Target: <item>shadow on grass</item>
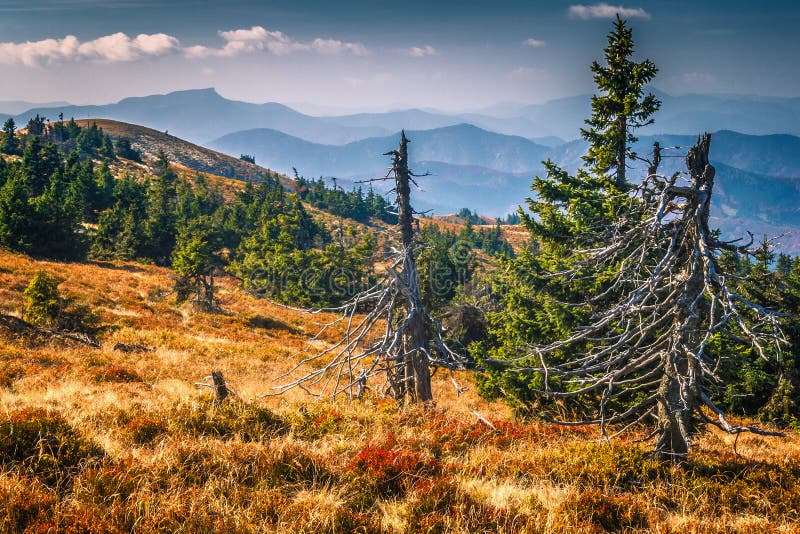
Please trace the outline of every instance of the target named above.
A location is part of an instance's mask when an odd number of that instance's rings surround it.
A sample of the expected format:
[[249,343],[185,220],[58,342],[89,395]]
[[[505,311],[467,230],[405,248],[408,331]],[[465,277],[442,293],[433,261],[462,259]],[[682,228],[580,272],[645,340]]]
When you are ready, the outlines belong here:
[[127,264],[116,264],[111,262],[98,260],[89,262],[90,264],[107,269],[129,272],[130,273],[141,273],[145,271],[145,269],[139,266]]
[[273,318],[267,317],[261,315],[257,315],[247,319],[247,324],[250,328],[269,330],[280,330],[297,335],[302,333],[300,330],[286,323]]

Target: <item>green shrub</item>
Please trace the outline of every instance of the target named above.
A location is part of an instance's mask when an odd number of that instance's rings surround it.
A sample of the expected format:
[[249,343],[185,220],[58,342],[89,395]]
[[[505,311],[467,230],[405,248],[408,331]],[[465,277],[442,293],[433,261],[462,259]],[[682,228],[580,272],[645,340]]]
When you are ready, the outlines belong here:
[[63,298],[60,293],[58,287],[63,280],[44,271],[37,271],[29,284],[23,293],[25,300],[25,306],[24,315],[26,320],[32,324],[41,327],[46,327],[69,332],[79,332],[91,335],[97,334],[100,329],[99,318],[88,306],[76,303],[73,298]]
[[37,271],[29,284],[23,293],[26,302],[25,307],[25,319],[36,326],[56,326],[63,307],[63,302],[57,286],[64,281],[44,271]]

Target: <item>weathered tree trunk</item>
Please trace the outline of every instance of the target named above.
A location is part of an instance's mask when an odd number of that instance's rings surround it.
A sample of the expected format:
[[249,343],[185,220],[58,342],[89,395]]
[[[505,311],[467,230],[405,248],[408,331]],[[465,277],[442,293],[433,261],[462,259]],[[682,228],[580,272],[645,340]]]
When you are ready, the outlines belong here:
[[211,373],[212,383],[212,391],[214,392],[216,399],[215,399],[217,403],[221,403],[231,394],[224,379],[221,371],[214,371]]
[[676,304],[680,310],[673,324],[671,350],[662,357],[662,367],[664,371],[659,389],[659,405],[658,416],[660,423],[660,435],[654,450],[665,460],[676,462],[683,461],[692,445],[692,438],[695,433],[693,422],[694,412],[700,408],[700,389],[697,380],[702,374],[697,361],[689,348],[697,346],[697,340],[699,323],[697,314],[691,310],[692,304],[704,289],[702,270],[689,274],[685,293],[678,298]]
[[403,264],[403,279],[410,293],[409,300],[412,315],[408,330],[408,336],[404,358],[406,364],[405,391],[410,394],[413,390],[413,396],[418,403],[432,402],[431,379],[427,347],[426,326],[413,250],[414,241],[413,212],[410,202],[410,173],[408,165],[408,141],[403,130],[401,140],[395,159],[396,189],[398,200],[398,222],[401,232],[402,247],[407,251]]
[[656,141],[653,146],[653,159],[650,163],[648,170],[648,175],[651,176],[656,174],[660,165],[661,159],[661,150],[660,143]]
[[[686,266],[680,276],[684,281],[684,290],[675,301],[676,311],[669,351],[662,358],[663,375],[659,389],[659,409],[658,414],[661,432],[655,450],[664,460],[683,461],[692,445],[692,438],[696,431],[694,427],[694,414],[699,411],[702,404],[700,378],[703,374],[695,352],[700,342],[700,314],[696,308],[702,304],[705,287],[705,272],[695,249],[697,243],[703,242],[708,236],[708,221],[715,169],[709,164],[708,155],[711,135],[707,134],[690,151],[687,157],[687,167],[692,177],[692,187],[695,191],[695,196],[686,200],[693,205],[689,211],[693,216],[687,219],[693,222],[687,230],[691,235],[685,241],[681,263]],[[653,153],[658,156],[658,146]]]
[[[624,140],[618,148],[617,153],[617,163],[616,161],[617,168],[616,185],[618,189],[624,189],[627,183],[626,178],[626,160],[627,140]],[[618,120],[619,122],[619,128],[620,134],[623,138],[627,137],[627,115],[621,114]]]

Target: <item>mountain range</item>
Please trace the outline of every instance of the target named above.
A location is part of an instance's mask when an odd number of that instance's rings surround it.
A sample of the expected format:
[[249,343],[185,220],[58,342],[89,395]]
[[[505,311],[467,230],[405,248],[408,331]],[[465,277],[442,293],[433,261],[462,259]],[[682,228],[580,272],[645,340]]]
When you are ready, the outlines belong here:
[[[346,188],[362,180],[385,175],[390,160],[382,154],[396,147],[400,128],[407,128],[412,164],[418,174],[431,173],[418,179],[421,190],[415,197],[418,207],[445,214],[466,206],[486,215],[501,216],[515,210],[530,194],[531,179],[543,172],[541,160],[550,159],[572,172],[581,165],[587,143],[577,138],[584,119],[590,115],[590,95],[573,96],[535,105],[506,104],[472,113],[453,114],[417,109],[332,116],[311,116],[277,103],[254,104],[226,99],[211,88],[124,99],[116,103],[98,106],[75,106],[60,104],[38,107],[13,115],[20,127],[37,114],[55,120],[62,112],[64,117],[112,119],[151,128],[137,140],[142,147],[163,132],[167,139],[183,139],[230,155],[221,174],[238,174],[233,163],[242,154],[252,155],[260,165],[290,175],[295,170],[307,177],[337,177]],[[700,131],[714,131],[711,158],[718,168],[717,193],[713,216],[723,230],[780,233],[800,226],[800,103],[799,98],[778,98],[743,95],[690,95],[674,96],[652,89],[663,102],[654,125],[642,129],[634,150],[647,158],[656,139],[665,147],[662,171],[668,173],[683,169],[683,156]],[[800,252],[800,238],[787,238],[785,248]],[[202,162],[202,151],[188,160]]]
[[[226,99],[211,88],[124,99],[114,104],[83,106],[58,104],[36,107],[20,113],[9,112],[21,125],[37,113],[54,121],[61,113],[66,118],[106,118],[145,126],[170,133],[188,141],[202,144],[234,132],[260,128],[270,128],[314,143],[340,145],[368,138],[389,135],[401,129],[426,130],[466,123],[494,132],[524,137],[549,146],[579,137],[579,130],[590,113],[590,95],[578,95],[534,105],[510,105],[475,113],[450,114],[434,110],[412,109],[379,113],[368,113],[334,116],[315,116],[304,114],[278,103],[255,104]],[[780,133],[800,135],[800,98],[763,97],[748,95],[691,95],[673,96],[653,88],[653,92],[662,100],[662,109],[655,115],[656,123],[642,130],[642,134],[695,134],[701,131],[731,130],[756,135]]]

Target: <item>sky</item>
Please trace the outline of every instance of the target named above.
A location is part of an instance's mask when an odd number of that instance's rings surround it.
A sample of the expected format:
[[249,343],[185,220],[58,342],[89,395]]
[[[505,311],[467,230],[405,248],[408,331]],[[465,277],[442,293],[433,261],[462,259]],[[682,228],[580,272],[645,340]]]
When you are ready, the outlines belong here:
[[535,103],[594,91],[589,63],[600,58],[614,17],[619,13],[633,27],[637,59],[649,58],[661,69],[653,85],[669,93],[736,93],[800,97],[800,31],[800,2],[759,0],[588,2],[549,0],[460,0],[452,3],[433,0],[142,0],[4,0],[0,2],[0,100],[63,101],[79,104],[114,102],[127,97],[214,86],[224,97],[252,102],[282,102],[313,112],[370,111],[416,107],[457,111],[474,110],[506,102]]

